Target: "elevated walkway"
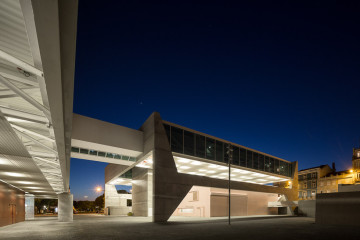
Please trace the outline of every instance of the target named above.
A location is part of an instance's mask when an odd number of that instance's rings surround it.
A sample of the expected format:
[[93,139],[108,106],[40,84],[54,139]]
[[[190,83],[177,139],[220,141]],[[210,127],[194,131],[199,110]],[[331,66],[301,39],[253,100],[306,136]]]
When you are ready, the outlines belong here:
[[71,157],[87,160],[105,162],[130,166],[143,152],[143,132],[91,118],[77,114],[73,114],[73,125],[71,146],[72,145]]

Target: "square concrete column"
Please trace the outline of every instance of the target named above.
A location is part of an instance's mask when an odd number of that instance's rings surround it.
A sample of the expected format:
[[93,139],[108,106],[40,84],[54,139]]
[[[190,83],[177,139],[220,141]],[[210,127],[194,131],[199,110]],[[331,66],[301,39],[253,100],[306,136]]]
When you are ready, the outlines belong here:
[[34,218],[34,195],[30,194],[26,194],[25,197],[25,220],[33,220]]
[[73,195],[70,193],[66,193],[65,191],[64,193],[58,194],[58,220],[61,222],[72,222],[73,220]]

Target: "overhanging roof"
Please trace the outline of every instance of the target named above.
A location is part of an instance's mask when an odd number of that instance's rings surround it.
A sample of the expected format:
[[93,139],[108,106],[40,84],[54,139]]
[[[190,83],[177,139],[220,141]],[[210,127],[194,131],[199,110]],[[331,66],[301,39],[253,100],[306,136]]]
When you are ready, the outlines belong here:
[[[0,131],[9,138],[0,138],[0,171],[7,174],[0,174],[0,179],[25,191],[42,197],[53,196],[57,193],[68,191],[69,185],[70,155],[73,91],[76,37],[77,6],[78,2],[74,0],[50,1],[35,0],[31,1],[23,0],[6,0],[1,2],[0,9],[0,28],[4,34],[0,35]],[[13,148],[17,151],[7,151]]]

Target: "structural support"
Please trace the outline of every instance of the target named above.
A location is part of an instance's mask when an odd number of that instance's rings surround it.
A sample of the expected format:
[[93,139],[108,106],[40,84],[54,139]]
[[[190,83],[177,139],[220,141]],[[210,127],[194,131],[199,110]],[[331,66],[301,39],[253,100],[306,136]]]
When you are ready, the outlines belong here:
[[57,155],[57,151],[43,143],[28,135],[15,128],[14,128],[16,132],[20,134],[22,136],[28,139],[36,144],[37,144],[54,153]]
[[43,72],[36,68],[24,62],[23,61],[16,58],[5,52],[0,50],[0,58],[1,58],[10,62],[14,64],[22,69],[32,73],[38,76],[43,77]]
[[17,110],[9,108],[2,106],[0,106],[0,110],[6,117],[10,117],[16,119],[24,120],[32,122],[42,123],[47,124],[49,123],[49,121],[46,117],[29,113],[19,110]]
[[12,127],[17,130],[21,132],[26,132],[33,135],[49,141],[51,142],[55,142],[55,140],[51,138],[38,133],[27,129],[19,126],[13,123],[10,123],[11,127]]
[[73,195],[70,193],[65,192],[58,195],[58,220],[61,222],[72,222],[73,220]]
[[10,71],[8,72],[4,72],[7,71],[0,67],[0,74],[4,77],[8,79],[29,85],[37,87],[39,87],[39,83],[33,80],[27,79],[22,77],[16,76],[12,73]]
[[42,105],[37,101],[22,90],[20,89],[9,81],[10,80],[5,79],[1,74],[0,76],[0,82],[8,88],[17,94],[25,100],[44,113],[49,119],[50,121],[51,115],[49,109]]
[[48,165],[53,167],[54,168],[58,169],[60,165],[58,164],[60,163],[56,162],[55,163],[56,159],[54,161],[50,161],[50,160],[39,157],[33,157],[33,158],[42,162],[43,163],[49,164]]
[[26,194],[25,197],[25,220],[33,220],[34,218],[34,195],[30,194]]

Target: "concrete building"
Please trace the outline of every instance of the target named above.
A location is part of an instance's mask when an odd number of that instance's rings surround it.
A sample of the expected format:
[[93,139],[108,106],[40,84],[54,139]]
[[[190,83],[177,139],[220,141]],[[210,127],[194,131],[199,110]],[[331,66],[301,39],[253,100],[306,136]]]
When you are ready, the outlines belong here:
[[[132,185],[132,210],[135,216],[152,216],[155,222],[167,221],[170,216],[184,214],[188,216],[191,210],[194,216],[217,216],[221,213],[225,214],[227,206],[223,197],[228,186],[228,165],[230,157],[227,149],[232,147],[231,182],[232,195],[236,196],[234,202],[239,208],[233,210],[244,215],[244,208],[248,214],[255,213],[250,205],[255,202],[250,199],[265,199],[258,207],[263,209],[260,214],[279,213],[272,208],[288,208],[290,214],[297,198],[297,162],[291,162],[236,144],[162,120],[158,113],[153,113],[138,130],[129,129],[78,115],[74,115],[73,127],[72,156],[84,159],[95,159],[110,162],[105,171],[105,184],[110,185]],[[198,202],[194,201],[192,207],[186,208],[182,207],[190,205],[186,199],[193,198],[196,194]],[[113,139],[117,141],[108,141],[106,146],[99,144],[104,138]],[[85,131],[90,126],[94,129],[102,129],[98,132]],[[219,209],[212,208],[214,202],[218,202]],[[118,139],[120,134],[126,140],[122,143]],[[194,209],[198,207],[202,208],[201,213],[190,208]],[[271,184],[282,182],[275,187]],[[203,206],[197,206],[200,202]],[[105,191],[105,195],[110,194]]]
[[105,215],[126,215],[130,212],[132,212],[132,194],[122,193],[118,193],[117,189],[116,189],[115,185],[105,184],[105,193],[106,191],[105,200]]
[[[223,215],[227,207],[224,201],[228,182],[229,159],[231,159],[230,172],[233,204],[240,207],[232,209],[234,215],[275,213],[284,208],[290,213],[297,200],[297,162],[291,162],[233,143],[162,120],[158,113],[153,113],[138,130],[131,129],[82,116],[73,113],[73,96],[78,2],[74,0],[51,1],[33,0],[3,0],[0,5],[0,28],[5,32],[0,39],[0,226],[32,219],[34,208],[34,198],[58,198],[58,221],[73,221],[72,209],[73,198],[69,188],[70,158],[74,157],[94,161],[107,162],[105,181],[105,201],[110,213],[123,214],[130,211],[139,216],[152,216],[155,222],[167,221],[170,216],[187,210],[180,210],[183,199],[189,194],[194,196],[194,191],[190,192],[193,187],[199,189],[199,202],[205,195],[201,193],[206,190],[208,208],[201,215],[210,209],[208,216]],[[132,185],[132,194],[127,196],[115,193],[114,185]],[[258,206],[253,206],[253,199],[258,199]],[[132,199],[132,207],[127,203]],[[214,205],[223,207],[214,209]]]

